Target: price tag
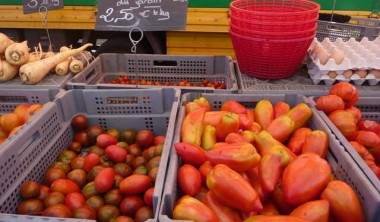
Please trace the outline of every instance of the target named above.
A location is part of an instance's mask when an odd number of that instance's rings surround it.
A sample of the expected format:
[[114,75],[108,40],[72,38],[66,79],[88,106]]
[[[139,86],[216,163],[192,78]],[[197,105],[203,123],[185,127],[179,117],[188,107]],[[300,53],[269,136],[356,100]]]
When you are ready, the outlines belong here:
[[42,11],[41,10],[41,8],[44,8],[44,11],[48,11],[58,9],[60,9],[64,7],[63,0],[24,0],[23,3],[23,13],[26,14],[34,13]]
[[144,31],[157,31],[176,30],[185,29],[186,27],[187,10],[188,4],[187,0],[98,0],[98,9],[95,27],[95,29],[104,31],[108,30],[117,31],[129,31],[134,27],[138,27]]

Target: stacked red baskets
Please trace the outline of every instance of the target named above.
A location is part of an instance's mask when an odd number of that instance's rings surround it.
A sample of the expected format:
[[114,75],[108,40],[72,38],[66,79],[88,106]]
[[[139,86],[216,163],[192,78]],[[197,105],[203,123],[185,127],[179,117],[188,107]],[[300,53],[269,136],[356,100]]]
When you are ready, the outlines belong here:
[[316,35],[317,21],[319,15],[320,5],[314,2],[303,0],[236,0],[230,3],[230,34],[240,71],[245,74],[258,78],[269,79],[279,79],[291,77],[297,72],[310,45]]

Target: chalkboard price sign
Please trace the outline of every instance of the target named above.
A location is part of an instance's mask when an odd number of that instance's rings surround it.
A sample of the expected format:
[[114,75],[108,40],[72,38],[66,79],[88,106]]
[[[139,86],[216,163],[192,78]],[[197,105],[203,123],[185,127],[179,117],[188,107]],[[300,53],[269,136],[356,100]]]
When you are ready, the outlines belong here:
[[24,0],[23,3],[23,13],[26,14],[34,13],[39,12],[44,12],[57,9],[60,9],[64,7],[63,0]]
[[95,27],[96,30],[130,31],[133,27],[137,27],[144,31],[156,31],[175,30],[186,29],[187,8],[188,4],[187,0],[98,0],[98,9]]

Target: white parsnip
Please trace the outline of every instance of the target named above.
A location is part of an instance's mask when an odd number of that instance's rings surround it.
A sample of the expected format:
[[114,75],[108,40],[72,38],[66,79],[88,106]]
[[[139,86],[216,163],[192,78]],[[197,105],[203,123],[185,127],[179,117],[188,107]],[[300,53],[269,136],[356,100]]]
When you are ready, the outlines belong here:
[[82,61],[79,60],[74,57],[72,57],[72,59],[69,65],[69,68],[70,72],[74,74],[74,75],[79,73],[80,72],[84,69],[84,65]]
[[28,62],[29,58],[29,47],[28,49],[27,41],[24,41],[20,43],[18,42],[16,42],[8,46],[5,50],[5,58],[9,63],[13,65],[20,66]]
[[8,46],[14,43],[14,41],[8,37],[8,36],[3,33],[0,33],[0,54],[3,54]]
[[20,67],[16,66],[10,64],[5,60],[0,60],[0,82],[3,82],[8,81],[12,79],[17,75],[19,68]]
[[[72,58],[72,55],[65,60],[56,65],[55,69],[55,73],[60,76],[68,74],[69,70],[69,64]],[[64,52],[69,50],[71,49],[65,46],[63,46],[60,48],[60,52]]]
[[72,56],[74,56],[80,53],[87,48],[92,46],[91,42],[86,44],[76,49],[71,49],[67,51],[57,53],[54,56],[37,61],[25,64],[20,67],[19,74],[22,81],[27,84],[35,84],[42,80],[49,72],[49,71],[61,62]]

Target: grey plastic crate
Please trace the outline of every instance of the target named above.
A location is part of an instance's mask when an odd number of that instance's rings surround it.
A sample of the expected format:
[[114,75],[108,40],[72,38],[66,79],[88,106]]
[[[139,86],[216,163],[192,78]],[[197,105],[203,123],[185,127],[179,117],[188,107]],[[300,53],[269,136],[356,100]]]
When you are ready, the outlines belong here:
[[[239,93],[246,94],[260,94],[264,92],[268,93],[281,94],[301,94],[307,96],[314,96],[325,95],[327,91],[332,87],[324,84],[315,84],[308,73],[308,70],[306,66],[302,66],[295,75],[289,78],[285,79],[274,80],[260,79],[250,76],[241,72],[239,68],[237,63],[235,63],[236,75],[238,82],[239,89]],[[369,86],[364,84],[360,86],[356,86],[359,91],[364,94],[369,95],[378,95],[379,91],[378,86]]]
[[[53,103],[49,113],[53,113],[49,116],[41,116],[42,120],[47,119],[50,121],[44,121],[33,125],[33,130],[37,132],[48,125],[50,134],[43,136],[37,133],[30,134],[30,137],[39,141],[43,140],[44,144],[41,147],[34,144],[29,145],[29,150],[37,150],[39,154],[31,157],[24,152],[20,158],[20,161],[28,160],[27,164],[9,166],[1,165],[1,169],[5,169],[12,170],[17,177],[14,181],[10,182],[6,177],[1,177],[2,185],[1,183],[2,192],[0,196],[0,212],[7,215],[0,214],[0,219],[4,217],[13,219],[8,221],[19,221],[20,219],[15,214],[17,205],[21,199],[19,195],[19,190],[22,183],[28,180],[34,180],[42,184],[44,173],[51,163],[55,161],[59,152],[67,148],[67,145],[72,141],[74,133],[70,123],[73,116],[81,113],[86,115],[89,119],[89,125],[100,125],[106,130],[112,128],[123,130],[130,128],[137,130],[147,129],[152,131],[157,135],[165,135],[166,138],[162,154],[155,186],[153,201],[155,214],[155,218],[148,221],[157,221],[157,212],[159,208],[170,150],[173,139],[175,122],[179,104],[180,90],[176,89],[150,89],[124,90],[120,89],[116,90],[97,90],[87,89],[81,90],[77,89],[63,92]],[[35,217],[32,221],[46,221],[46,218],[40,217]],[[14,157],[20,155],[20,149],[14,149],[13,153]],[[70,219],[66,219],[60,218],[60,221],[71,221]]]
[[332,42],[339,38],[344,39],[342,40],[347,41],[351,38],[355,38],[359,42],[363,37],[367,37],[369,40],[373,40],[378,37],[379,37],[380,33],[380,20],[376,19],[362,18],[351,18],[350,23],[339,23],[335,22],[323,21],[318,20],[318,24],[316,37],[319,41],[323,41],[324,38],[329,38]]
[[[51,125],[51,121],[56,121],[57,115],[53,112],[51,112],[54,106],[53,102],[56,96],[63,92],[63,90],[55,89],[22,89],[16,90],[0,89],[0,115],[11,112],[19,105],[24,103],[33,104],[44,104],[43,108],[20,128],[14,135],[6,139],[0,146],[0,196],[2,196],[7,190],[11,184],[18,179],[19,174],[23,172],[18,169],[28,167],[28,166],[46,145],[55,135],[60,129],[52,126]],[[37,128],[33,127],[38,124],[42,127]]]
[[[87,67],[83,71],[67,82],[66,89],[72,89],[95,88],[99,89],[110,88],[180,88],[182,93],[189,92],[227,93],[237,93],[238,88],[232,60],[230,56],[189,56],[138,54],[121,54],[108,53],[100,55]],[[218,81],[226,85],[226,89],[216,89],[209,87],[198,87],[166,86],[137,85],[129,84],[110,84],[109,82],[116,79],[121,76],[126,76],[137,81],[143,79],[155,82],[158,81],[162,83],[168,82],[173,83],[177,83],[183,80],[188,80],[193,83],[201,83],[205,78],[211,82]]]
[[[22,80],[20,79],[18,75],[14,78],[11,80],[4,82],[0,82],[0,88],[15,89],[56,89],[58,88],[63,89],[66,87],[66,83],[74,76],[72,73],[62,76],[56,75],[58,74],[49,73],[48,75],[44,77],[41,81],[36,84],[28,85],[30,84],[24,84]],[[90,52],[85,51],[83,54],[90,63],[91,59],[92,61]],[[81,56],[80,56],[75,57],[81,60],[86,60]]]
[[[336,136],[355,162],[360,168],[364,173],[365,176],[371,181],[372,185],[377,191],[377,196],[379,196],[379,203],[380,201],[380,181],[356,151],[349,143],[348,141],[337,128],[329,119],[327,115],[322,111],[317,110],[317,112]],[[363,119],[373,120],[379,122],[380,122],[380,97],[360,97],[359,100],[355,106],[359,108],[362,112]],[[315,102],[318,97],[309,97],[310,104],[312,104],[315,108]]]
[[[358,195],[365,213],[366,221],[375,222],[380,216],[380,195],[365,176],[357,165],[352,160],[350,156],[318,114],[316,114],[316,110],[312,109],[313,113],[308,126],[314,129],[319,129],[325,131],[329,136],[329,150],[326,158],[329,162],[332,168],[333,173],[337,178],[346,182],[351,185]],[[280,101],[284,101],[293,106],[301,102],[308,102],[306,97],[294,94],[290,95],[280,94],[265,94],[245,95],[241,94],[235,95],[227,95],[201,94],[208,99],[213,110],[219,110],[223,102],[232,99],[241,103],[250,108],[254,108],[258,101],[262,99],[267,99],[273,103]],[[170,163],[168,169],[161,207],[159,214],[159,221],[164,222],[179,221],[172,219],[172,214],[176,200],[178,199],[180,194],[177,184],[177,173],[178,169],[181,164],[181,160],[173,148],[170,155]],[[181,126],[185,114],[184,105],[188,102],[199,96],[199,94],[191,93],[187,93],[182,96],[180,109],[177,120],[173,144],[180,141],[179,127]]]

